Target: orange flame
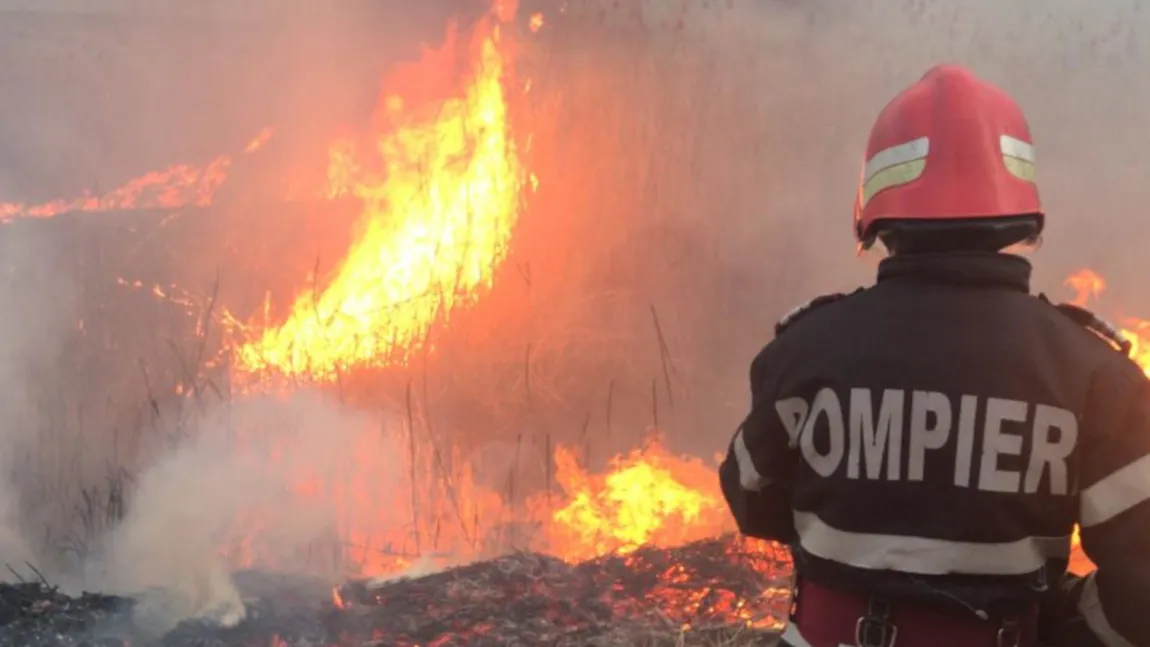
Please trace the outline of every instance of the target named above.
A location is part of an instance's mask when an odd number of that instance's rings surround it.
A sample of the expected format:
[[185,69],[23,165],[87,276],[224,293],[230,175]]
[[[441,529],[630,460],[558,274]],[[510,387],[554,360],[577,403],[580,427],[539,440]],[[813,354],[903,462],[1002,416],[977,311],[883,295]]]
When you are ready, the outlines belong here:
[[1150,321],[1139,319],[1129,318],[1125,320],[1126,327],[1121,331],[1131,343],[1130,356],[1144,371],[1150,378]]
[[1096,298],[1105,290],[1106,284],[1104,278],[1091,269],[1083,269],[1067,278],[1063,283],[1077,293],[1070,303],[1082,307],[1086,306],[1091,300]]
[[[0,222],[19,217],[48,217],[71,212],[101,212],[130,209],[168,209],[189,206],[210,206],[219,190],[226,181],[232,158],[221,154],[203,167],[196,167],[186,164],[178,164],[161,171],[153,171],[130,180],[118,188],[99,196],[87,194],[73,199],[59,199],[32,205],[14,202],[0,203]],[[243,153],[251,154],[261,150],[272,136],[272,129],[265,128],[245,146]]]
[[163,171],[155,171],[136,178],[101,196],[86,195],[78,198],[57,200],[35,205],[19,203],[0,203],[0,220],[7,220],[18,217],[49,217],[63,213],[79,211],[97,212],[136,208],[172,208],[184,206],[209,206],[215,195],[224,182],[231,159],[226,156],[219,156],[202,169],[182,164],[173,166]]
[[[1123,317],[1119,333],[1131,343],[1130,358],[1150,377],[1150,321],[1132,317]],[[1106,280],[1092,269],[1083,269],[1067,278],[1064,284],[1076,291],[1071,303],[1083,307],[1098,299],[1106,287]],[[1094,569],[1094,565],[1081,550],[1080,530],[1076,525],[1071,539],[1073,551],[1070,569],[1078,573],[1084,573]]]
[[383,172],[381,178],[365,173],[353,158],[354,147],[347,143],[336,144],[331,153],[328,195],[354,194],[365,203],[360,223],[362,231],[332,280],[319,294],[308,289],[297,297],[287,321],[237,350],[237,363],[247,372],[275,371],[288,375],[331,381],[341,369],[401,362],[421,346],[433,321],[447,318],[454,308],[468,303],[493,280],[492,273],[506,253],[518,213],[519,191],[525,177],[509,133],[502,77],[505,69],[496,28],[479,38],[477,62],[465,94],[447,101],[431,120],[417,121],[403,110],[405,102],[397,96],[386,96],[382,117],[401,126],[381,136],[375,146]]
[[[282,325],[264,330],[233,357],[241,374],[267,371],[322,380],[334,378],[341,369],[398,362],[423,345],[428,328],[493,284],[493,271],[505,256],[518,216],[520,190],[537,182],[523,169],[511,139],[503,81],[506,68],[497,27],[479,27],[474,68],[463,91],[423,119],[408,110],[408,101],[394,94],[382,97],[381,117],[392,124],[370,148],[378,159],[363,159],[354,140],[339,140],[328,150],[327,197],[353,196],[363,201],[359,235],[335,275],[322,291],[301,291]],[[402,451],[382,446],[378,428],[353,436],[349,461],[340,465],[339,479],[325,479],[303,459],[293,475],[292,495],[301,505],[320,500],[333,511],[340,542],[361,575],[381,575],[411,567],[429,556],[447,563],[470,560],[495,547],[484,545],[492,526],[519,523],[543,530],[531,546],[572,562],[609,553],[629,553],[644,545],[672,546],[721,534],[732,530],[713,467],[696,458],[675,456],[655,437],[643,448],[612,458],[605,474],[592,474],[566,446],[554,454],[555,479],[562,491],[556,499],[538,494],[519,509],[510,509],[502,494],[479,487],[456,448]],[[137,178],[106,195],[37,205],[0,204],[0,217],[150,206],[208,205],[225,179],[230,158],[221,156],[202,170],[183,165]],[[236,520],[238,540],[226,553],[237,565],[262,562],[260,535],[263,510],[253,515]],[[120,278],[120,284],[179,304],[195,305],[176,288]],[[396,456],[407,454],[408,487],[380,487],[380,475],[396,473]],[[262,150],[273,134],[266,128],[242,149],[248,154]],[[494,8],[501,20],[513,17],[516,3],[503,0]],[[271,463],[288,459],[279,447],[256,458]],[[533,33],[545,26],[542,14],[534,14],[527,24]],[[698,605],[706,592],[689,592]],[[337,589],[332,603],[343,606]]]
[[[1150,320],[1123,316],[1120,320],[1119,333],[1131,343],[1130,356],[1150,378]],[[1106,280],[1092,269],[1083,269],[1067,278],[1065,284],[1075,290],[1076,294],[1071,303],[1080,306],[1087,306],[1092,301],[1097,299],[1106,288]]]
[[591,475],[579,466],[575,453],[566,448],[560,448],[555,454],[556,478],[567,498],[566,503],[552,514],[548,540],[550,552],[565,559],[584,559],[610,553],[628,553],[644,545],[673,546],[717,535],[729,529],[725,504],[718,486],[715,467],[706,465],[698,459],[673,456],[657,439],[644,448],[613,458],[605,475]]

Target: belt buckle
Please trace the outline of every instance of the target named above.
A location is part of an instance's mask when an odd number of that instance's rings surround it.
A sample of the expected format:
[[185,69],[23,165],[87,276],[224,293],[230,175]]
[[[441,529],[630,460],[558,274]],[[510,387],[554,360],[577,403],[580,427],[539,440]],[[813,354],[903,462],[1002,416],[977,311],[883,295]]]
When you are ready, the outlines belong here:
[[897,627],[889,620],[890,614],[889,605],[884,601],[872,599],[868,603],[868,608],[866,614],[860,617],[856,623],[855,640],[858,647],[894,647],[897,637]]
[[[855,640],[858,647],[894,647],[897,637],[897,627],[887,620],[865,616],[859,618],[856,624]],[[1007,647],[1018,647],[1016,645]]]
[[1004,620],[997,633],[997,647],[1019,647],[1021,643],[1021,632],[1018,621],[1012,620]]

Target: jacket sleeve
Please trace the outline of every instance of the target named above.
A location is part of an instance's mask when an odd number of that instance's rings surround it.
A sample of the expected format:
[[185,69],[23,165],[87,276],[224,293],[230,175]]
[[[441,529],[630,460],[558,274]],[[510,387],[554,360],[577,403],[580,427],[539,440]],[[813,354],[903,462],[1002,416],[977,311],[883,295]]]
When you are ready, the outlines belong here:
[[751,386],[752,402],[750,411],[731,441],[727,455],[719,470],[722,491],[740,531],[747,536],[787,543],[794,542],[795,534],[791,504],[791,492],[797,460],[794,449],[789,446],[789,438],[774,408],[774,385],[776,380],[772,374],[771,345],[754,359],[751,369]]
[[1121,370],[1095,378],[1079,438],[1079,476],[1078,515],[1083,550],[1099,568],[1086,577],[1068,577],[1062,585],[1069,605],[1056,644],[1086,647],[1150,647],[1150,382],[1131,362]]

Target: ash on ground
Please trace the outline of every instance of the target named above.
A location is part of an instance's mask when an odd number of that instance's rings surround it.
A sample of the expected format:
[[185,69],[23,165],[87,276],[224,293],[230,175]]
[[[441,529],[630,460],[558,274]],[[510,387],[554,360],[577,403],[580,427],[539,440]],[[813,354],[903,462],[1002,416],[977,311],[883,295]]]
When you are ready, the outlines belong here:
[[416,647],[576,646],[607,647],[630,645],[771,645],[789,604],[787,552],[771,545],[728,537],[669,549],[644,548],[628,555],[609,556],[574,565],[539,554],[519,553],[413,579],[349,582],[335,589],[309,578],[251,572],[236,574],[237,584],[244,596],[248,616],[235,627],[223,628],[204,621],[186,622],[164,636],[147,636],[132,621],[134,600],[93,594],[68,598],[43,583],[0,585],[0,647]]

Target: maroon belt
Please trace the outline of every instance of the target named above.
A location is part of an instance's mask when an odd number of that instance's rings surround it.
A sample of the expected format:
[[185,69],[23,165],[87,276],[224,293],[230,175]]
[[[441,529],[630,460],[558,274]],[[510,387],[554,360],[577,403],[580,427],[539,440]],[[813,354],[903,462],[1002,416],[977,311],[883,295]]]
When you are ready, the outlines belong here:
[[797,600],[791,623],[782,637],[783,643],[796,647],[838,647],[842,646],[879,647],[1036,647],[1038,607],[1033,605],[1016,615],[989,615],[961,609],[944,608],[934,605],[900,601],[892,605],[880,599],[838,592],[803,581],[799,587]]

